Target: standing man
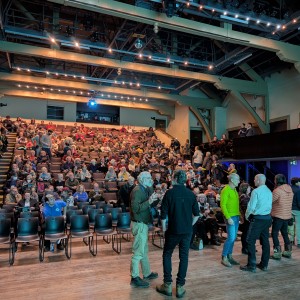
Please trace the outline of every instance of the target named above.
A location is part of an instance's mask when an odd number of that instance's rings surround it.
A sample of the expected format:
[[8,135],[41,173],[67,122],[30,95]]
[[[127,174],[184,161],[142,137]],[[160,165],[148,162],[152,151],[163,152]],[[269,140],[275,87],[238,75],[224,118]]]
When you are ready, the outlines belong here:
[[[181,298],[186,292],[184,288],[186,274],[188,266],[188,258],[191,235],[192,235],[193,226],[197,221],[199,217],[199,208],[195,194],[184,186],[187,179],[186,174],[183,170],[178,170],[174,172],[172,184],[173,188],[167,191],[163,199],[161,207],[162,228],[165,233],[165,241],[163,255],[164,283],[161,285],[156,287],[156,290],[160,293],[170,296],[172,295],[172,255],[175,247],[179,244],[179,256],[180,260],[176,283],[176,297]],[[166,227],[166,219],[168,215],[168,230]]]
[[[264,174],[258,174],[255,176],[254,183],[257,188],[252,191],[245,215],[246,219],[250,222],[247,238],[248,261],[247,265],[239,267],[242,271],[256,272],[256,266],[263,271],[267,270],[270,255],[269,232],[269,228],[272,223],[272,219],[270,214],[272,207],[272,193],[269,189],[265,184],[266,178]],[[259,239],[262,246],[262,253],[261,262],[258,264],[256,264],[256,251],[255,244],[257,239]]]
[[53,131],[49,130],[48,129],[47,134],[45,134],[41,137],[42,149],[43,150],[47,153],[50,159],[51,159],[52,155],[51,150],[52,146],[52,142],[51,137],[52,132]]
[[[148,224],[152,224],[151,208],[158,204],[159,201],[157,193],[153,193],[153,181],[150,173],[145,171],[146,172],[141,172],[137,179],[139,184],[132,190],[130,198],[130,210],[132,225],[132,233],[134,237],[134,241],[132,247],[132,251],[133,253],[131,261],[131,285],[135,287],[146,288],[150,286],[148,280],[157,278],[158,274],[154,272],[151,272],[148,255]],[[141,264],[142,271],[144,279],[139,278],[139,264]]]
[[239,225],[239,217],[240,213],[239,206],[239,198],[238,193],[236,189],[240,182],[240,178],[238,174],[234,173],[228,176],[228,184],[223,188],[220,196],[221,200],[221,210],[226,220],[227,238],[224,244],[222,254],[222,259],[221,263],[227,267],[232,267],[232,265],[239,265],[239,263],[233,259],[232,255],[234,243],[236,239]]

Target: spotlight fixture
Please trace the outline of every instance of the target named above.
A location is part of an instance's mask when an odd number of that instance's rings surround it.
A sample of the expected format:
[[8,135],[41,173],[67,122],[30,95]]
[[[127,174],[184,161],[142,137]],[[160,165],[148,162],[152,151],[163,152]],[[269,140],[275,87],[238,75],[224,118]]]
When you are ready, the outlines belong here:
[[94,99],[90,99],[88,102],[88,106],[91,107],[95,107],[97,103],[96,102]]
[[138,38],[135,42],[135,46],[137,49],[141,49],[143,46],[143,42]]

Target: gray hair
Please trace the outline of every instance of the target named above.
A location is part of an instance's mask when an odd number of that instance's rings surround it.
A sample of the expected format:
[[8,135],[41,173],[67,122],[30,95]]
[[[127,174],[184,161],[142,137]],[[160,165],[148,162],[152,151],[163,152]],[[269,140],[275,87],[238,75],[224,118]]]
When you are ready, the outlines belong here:
[[144,182],[146,178],[150,176],[152,179],[150,172],[146,171],[144,171],[140,173],[137,178],[138,182],[143,185]]

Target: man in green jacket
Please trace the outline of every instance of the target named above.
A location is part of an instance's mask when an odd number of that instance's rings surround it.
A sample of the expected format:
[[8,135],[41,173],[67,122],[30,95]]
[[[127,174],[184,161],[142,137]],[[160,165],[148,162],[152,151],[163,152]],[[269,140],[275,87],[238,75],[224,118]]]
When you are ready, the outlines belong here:
[[232,267],[232,265],[239,265],[239,263],[233,259],[232,255],[234,243],[236,239],[239,225],[239,217],[240,213],[239,208],[239,197],[236,188],[239,184],[240,180],[239,174],[233,173],[228,176],[228,183],[223,189],[220,196],[221,198],[221,209],[225,219],[227,232],[227,238],[224,244],[222,255],[222,259],[221,263],[227,267]]
[[[139,183],[132,191],[130,197],[130,209],[132,225],[132,233],[134,237],[134,241],[132,247],[132,251],[133,253],[131,261],[131,285],[135,287],[146,288],[150,286],[148,280],[157,278],[158,274],[154,272],[151,272],[148,255],[148,224],[152,224],[152,218],[150,208],[158,204],[159,200],[158,197],[159,195],[154,192],[152,187],[153,181],[150,173],[145,171],[146,172],[141,172],[137,179]],[[143,279],[139,278],[139,264],[141,264]]]

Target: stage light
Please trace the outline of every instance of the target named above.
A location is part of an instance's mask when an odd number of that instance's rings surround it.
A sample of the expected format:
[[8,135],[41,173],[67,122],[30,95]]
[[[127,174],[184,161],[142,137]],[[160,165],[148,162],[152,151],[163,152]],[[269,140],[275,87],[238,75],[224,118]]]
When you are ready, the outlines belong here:
[[96,102],[94,99],[90,99],[88,102],[88,106],[93,107],[95,107],[97,103]]
[[143,42],[138,38],[135,42],[135,46],[137,49],[141,49],[143,46]]

